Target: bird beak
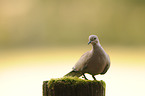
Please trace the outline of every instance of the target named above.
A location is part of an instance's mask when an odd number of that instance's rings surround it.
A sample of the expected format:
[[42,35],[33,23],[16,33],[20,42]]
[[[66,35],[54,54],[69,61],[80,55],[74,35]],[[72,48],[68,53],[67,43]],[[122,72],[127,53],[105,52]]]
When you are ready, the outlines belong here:
[[92,41],[89,41],[88,44],[89,45]]

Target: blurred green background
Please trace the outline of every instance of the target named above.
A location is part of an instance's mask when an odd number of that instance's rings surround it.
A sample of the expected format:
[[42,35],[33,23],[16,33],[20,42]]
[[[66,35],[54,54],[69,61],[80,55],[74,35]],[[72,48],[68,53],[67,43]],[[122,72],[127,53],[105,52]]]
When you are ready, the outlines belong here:
[[86,44],[86,38],[91,34],[97,34],[101,39],[101,43],[107,45],[121,45],[125,46],[134,45],[145,45],[145,37],[144,39],[145,31],[145,1],[143,0],[94,0],[90,1],[86,0],[60,0],[62,1],[56,0],[1,0],[0,3],[0,46],[3,47],[36,46],[41,46],[64,45],[75,45]]
[[[43,81],[48,80],[52,78],[58,78],[62,77],[67,73],[73,69],[71,69],[83,53],[91,49],[91,45],[87,45],[89,35],[94,34],[98,35],[102,46],[109,55],[111,59],[111,66],[109,70],[105,75],[101,76],[100,75],[96,76],[97,80],[104,80],[106,83],[106,96],[145,96],[144,89],[145,85],[144,81],[145,81],[145,36],[145,0],[0,0],[0,96],[42,96],[42,85]],[[91,76],[87,74],[87,77],[92,80]]]

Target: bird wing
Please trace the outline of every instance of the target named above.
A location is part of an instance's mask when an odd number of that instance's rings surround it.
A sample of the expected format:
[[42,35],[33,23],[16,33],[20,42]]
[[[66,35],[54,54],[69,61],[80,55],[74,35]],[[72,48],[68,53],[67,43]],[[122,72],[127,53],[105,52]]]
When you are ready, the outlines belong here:
[[89,51],[85,53],[84,53],[77,62],[73,68],[75,71],[81,71],[87,67],[87,63],[88,61],[91,57],[91,52]]
[[102,75],[106,73],[110,67],[110,58],[108,54],[107,55],[108,60],[107,64],[104,69],[102,73],[99,73]]

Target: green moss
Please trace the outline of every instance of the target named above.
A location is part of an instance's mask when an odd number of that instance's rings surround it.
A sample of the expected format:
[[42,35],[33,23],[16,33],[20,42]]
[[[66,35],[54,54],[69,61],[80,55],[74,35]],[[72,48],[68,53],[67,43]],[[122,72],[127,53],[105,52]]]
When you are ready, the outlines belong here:
[[83,86],[90,84],[95,84],[93,85],[100,84],[105,88],[106,85],[104,81],[100,80],[102,81],[92,80],[84,80],[77,77],[65,77],[61,78],[53,79],[49,80],[48,84],[48,88],[49,88],[53,89],[55,85],[56,86],[72,86],[85,85]]
[[106,83],[102,80],[100,81],[103,87],[106,88]]

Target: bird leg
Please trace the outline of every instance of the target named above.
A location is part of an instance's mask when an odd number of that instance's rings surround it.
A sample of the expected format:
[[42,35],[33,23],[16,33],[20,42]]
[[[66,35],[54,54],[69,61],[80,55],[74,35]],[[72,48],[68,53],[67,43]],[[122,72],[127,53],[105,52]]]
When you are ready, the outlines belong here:
[[94,75],[93,74],[92,77],[95,81],[96,79]]
[[86,74],[83,74],[83,78],[85,78],[85,80],[88,80],[85,75]]

